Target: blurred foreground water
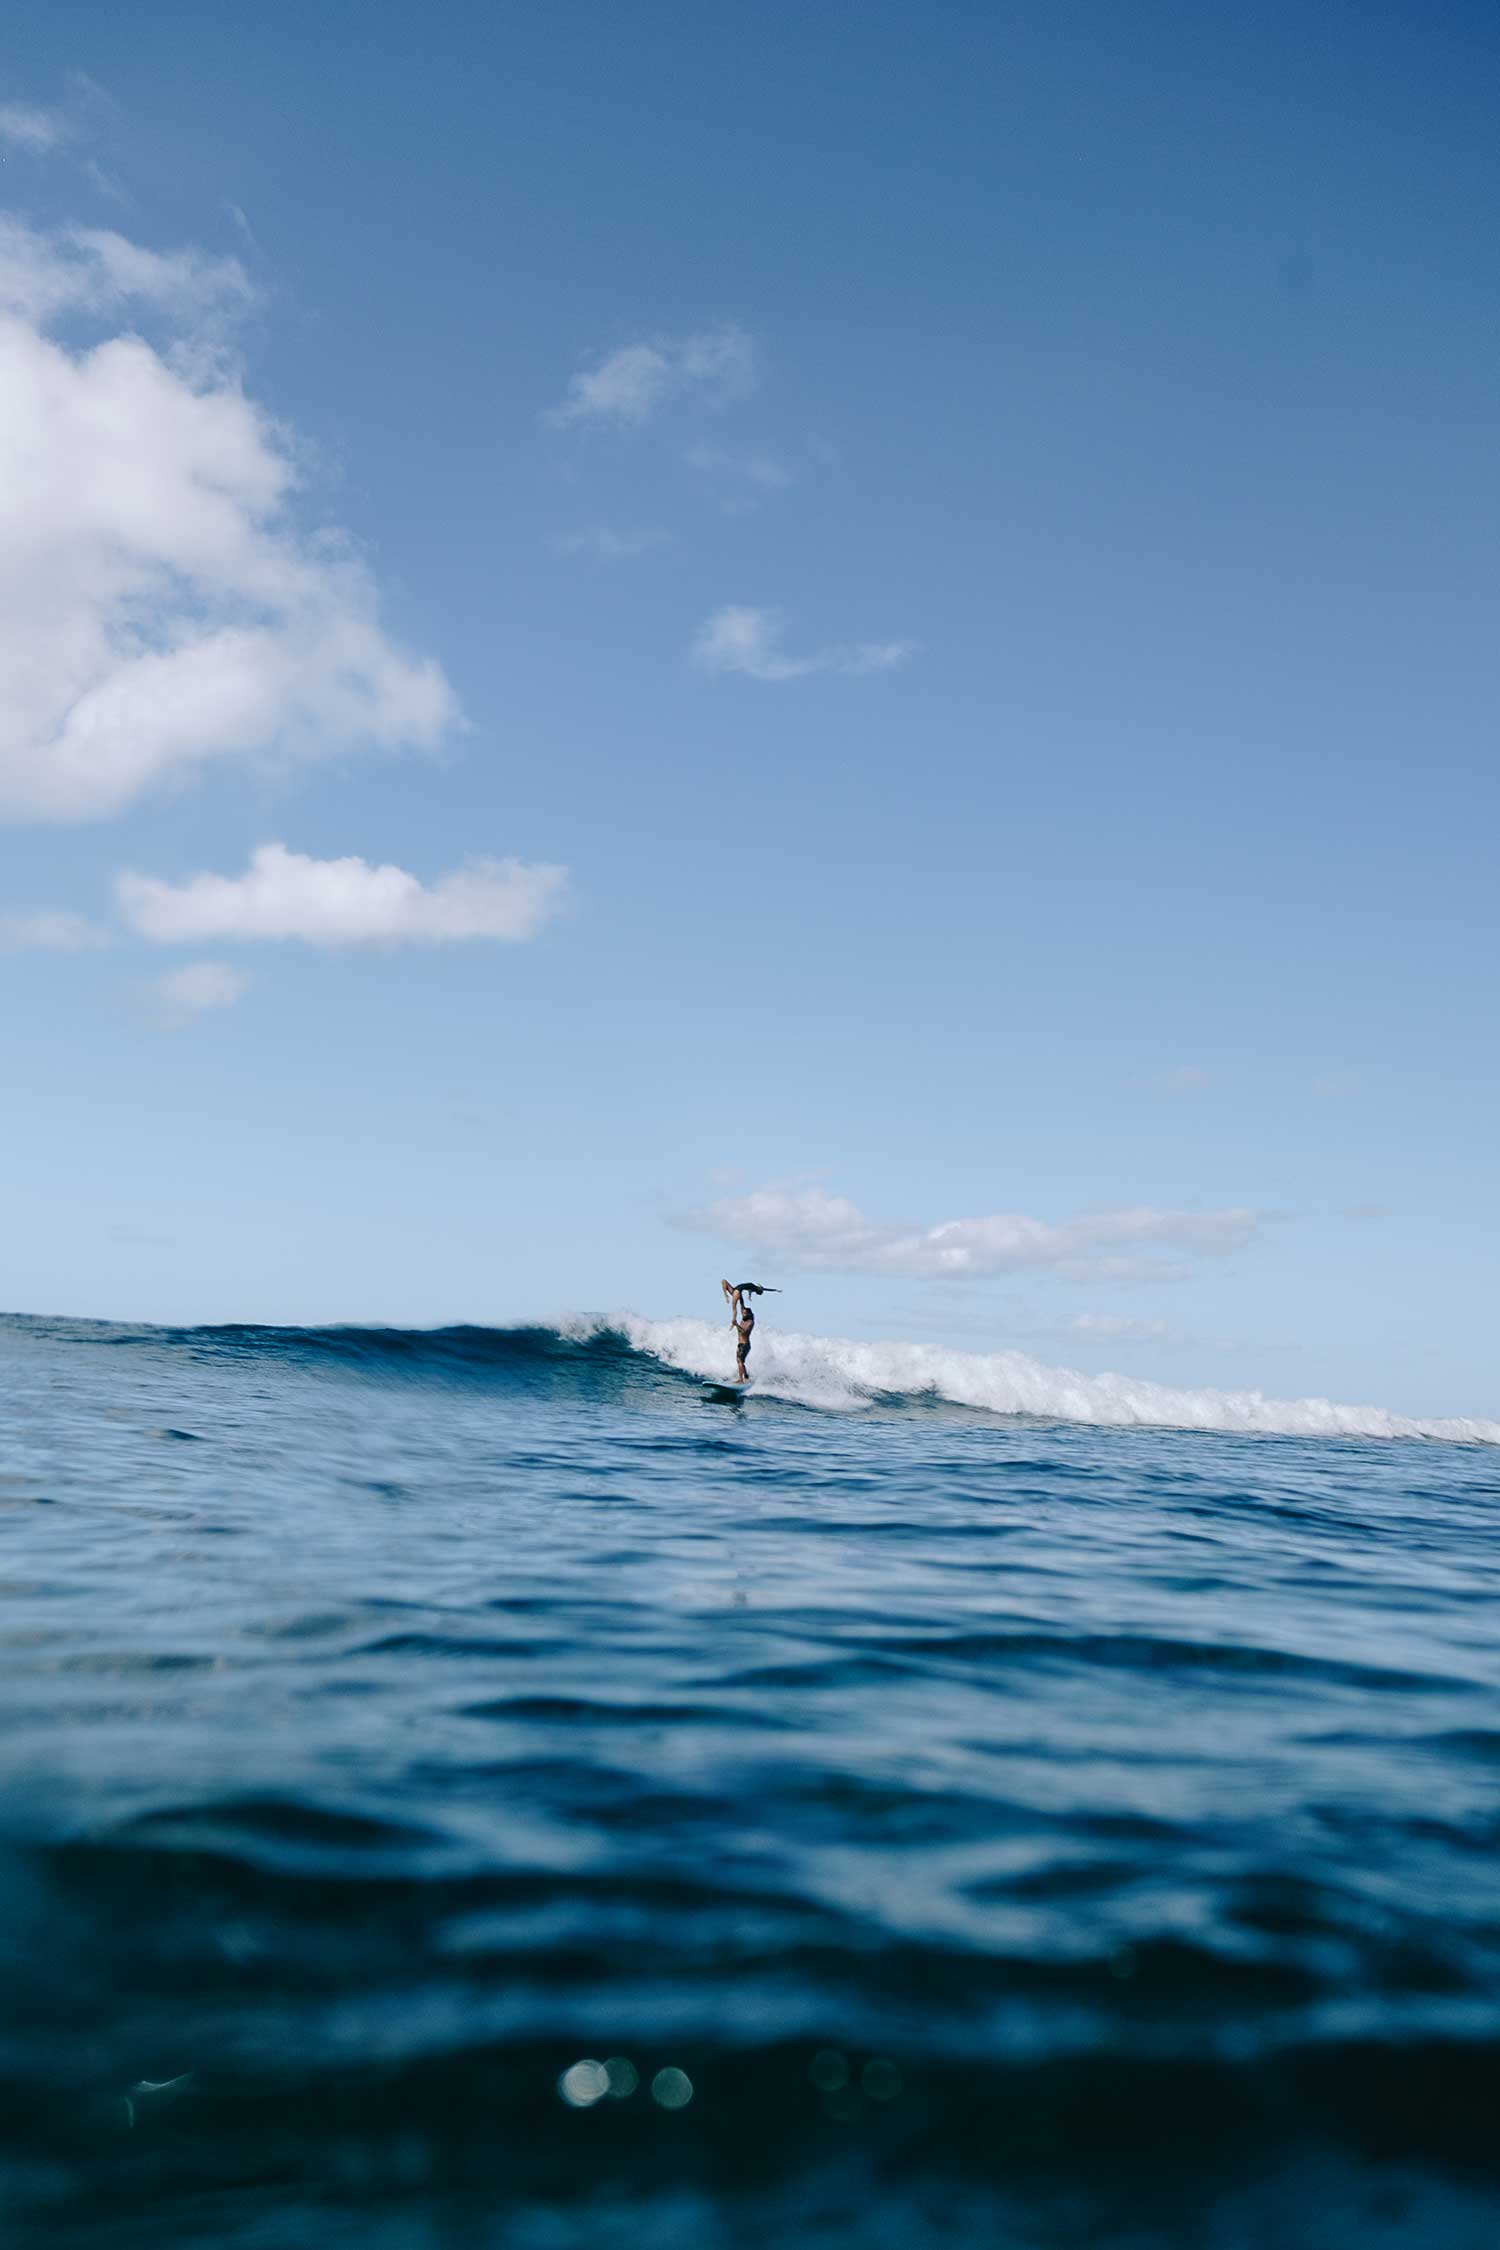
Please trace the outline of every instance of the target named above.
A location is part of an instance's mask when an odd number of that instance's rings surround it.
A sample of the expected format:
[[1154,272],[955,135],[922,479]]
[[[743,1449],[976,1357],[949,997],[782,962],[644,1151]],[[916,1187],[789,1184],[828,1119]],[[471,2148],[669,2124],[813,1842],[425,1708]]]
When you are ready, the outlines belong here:
[[764,1395],[729,1404],[617,1333],[158,1331],[18,1320],[0,1323],[0,2215],[6,2241],[55,2245],[625,2246],[964,2244],[1490,2250],[1500,2235],[1500,1453],[1485,1445],[1089,1428],[895,1397],[842,1413]]

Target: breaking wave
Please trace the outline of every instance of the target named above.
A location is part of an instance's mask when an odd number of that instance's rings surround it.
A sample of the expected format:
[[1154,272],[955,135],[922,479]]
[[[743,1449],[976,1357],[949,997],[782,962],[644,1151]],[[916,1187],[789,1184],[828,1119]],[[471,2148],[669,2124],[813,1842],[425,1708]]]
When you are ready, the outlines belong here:
[[[1213,1432],[1389,1439],[1425,1438],[1500,1445],[1500,1421],[1478,1418],[1422,1419],[1406,1417],[1378,1407],[1340,1404],[1323,1398],[1276,1399],[1257,1391],[1178,1387],[1107,1373],[1099,1375],[1048,1365],[1018,1350],[976,1353],[916,1342],[876,1342],[758,1330],[752,1356],[754,1392],[831,1410],[848,1410],[881,1402],[932,1398],[991,1413],[1118,1427],[1164,1427]],[[733,1349],[726,1329],[695,1319],[652,1320],[627,1316],[614,1323],[578,1323],[579,1339],[615,1325],[635,1349],[687,1373],[718,1381],[733,1376]]]
[[[1416,1418],[1375,1406],[1343,1404],[1319,1397],[1283,1399],[1255,1391],[1179,1387],[1121,1375],[1049,1365],[1017,1349],[979,1353],[913,1341],[869,1341],[782,1331],[763,1323],[754,1340],[750,1397],[834,1412],[939,1402],[988,1414],[1108,1427],[1376,1440],[1427,1439],[1500,1446],[1500,1420],[1476,1417]],[[687,1378],[726,1384],[734,1377],[733,1341],[727,1325],[687,1317],[656,1319],[626,1313],[575,1316],[551,1325],[409,1329],[348,1326],[309,1328],[234,1326],[155,1330],[87,1322],[33,1323],[93,1343],[151,1342],[213,1355],[266,1354],[291,1363],[341,1366],[373,1378],[431,1379],[574,1390],[597,1398]]]

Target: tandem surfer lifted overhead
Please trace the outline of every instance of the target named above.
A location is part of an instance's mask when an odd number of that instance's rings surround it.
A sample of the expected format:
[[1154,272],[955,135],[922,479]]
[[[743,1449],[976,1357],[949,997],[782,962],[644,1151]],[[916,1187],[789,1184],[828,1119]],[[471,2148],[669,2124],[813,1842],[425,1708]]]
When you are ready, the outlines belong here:
[[730,1318],[736,1333],[736,1382],[748,1383],[747,1363],[756,1317],[749,1301],[752,1297],[781,1291],[752,1283],[730,1284],[726,1279],[720,1284],[730,1307]]

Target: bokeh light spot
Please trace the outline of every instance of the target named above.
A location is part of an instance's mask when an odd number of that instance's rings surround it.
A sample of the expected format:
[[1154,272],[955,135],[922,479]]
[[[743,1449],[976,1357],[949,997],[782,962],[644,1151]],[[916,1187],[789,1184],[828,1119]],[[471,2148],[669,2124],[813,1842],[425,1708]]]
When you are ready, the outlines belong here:
[[658,2072],[652,2080],[651,2091],[654,2100],[663,2108],[674,2111],[683,2108],[693,2099],[694,2089],[691,2080],[685,2072],[675,2067],[667,2067]]
[[574,2108],[589,2108],[611,2090],[608,2067],[600,2061],[586,2058],[576,2062],[563,2072],[558,2081],[558,2091],[565,2103]]

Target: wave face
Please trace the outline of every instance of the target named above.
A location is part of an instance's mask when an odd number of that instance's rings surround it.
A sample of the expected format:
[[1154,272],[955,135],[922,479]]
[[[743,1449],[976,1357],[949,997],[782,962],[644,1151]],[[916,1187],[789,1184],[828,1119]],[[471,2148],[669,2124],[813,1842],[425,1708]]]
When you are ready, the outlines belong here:
[[[939,1402],[992,1415],[1115,1428],[1145,1428],[1334,1439],[1433,1440],[1500,1446],[1500,1421],[1480,1417],[1414,1418],[1375,1406],[1342,1404],[1322,1398],[1278,1399],[1258,1391],[1176,1387],[1111,1373],[1096,1375],[1050,1365],[1015,1349],[981,1354],[913,1341],[875,1342],[783,1331],[763,1322],[756,1332],[751,1360],[752,1396],[832,1412]],[[75,1322],[66,1329],[118,1340],[149,1332],[191,1350],[265,1353],[307,1364],[326,1363],[377,1376],[475,1379],[606,1396],[674,1374],[728,1384],[734,1377],[734,1347],[726,1323],[618,1315],[577,1315],[553,1325],[403,1329],[345,1326],[302,1328],[231,1326],[148,1332]]]
[[758,1332],[753,1394],[726,1404],[727,1329],[622,1318],[514,1330],[166,1329],[0,1319],[0,2206],[6,2250],[430,2250],[650,2244],[652,2250],[945,2250],[998,2242],[1034,2250],[1485,2250],[1500,2237],[1500,1873],[1495,1810],[1500,1761],[1500,1457],[1489,1444],[1366,1442],[1479,1429],[1076,1377],[1026,1359]]

